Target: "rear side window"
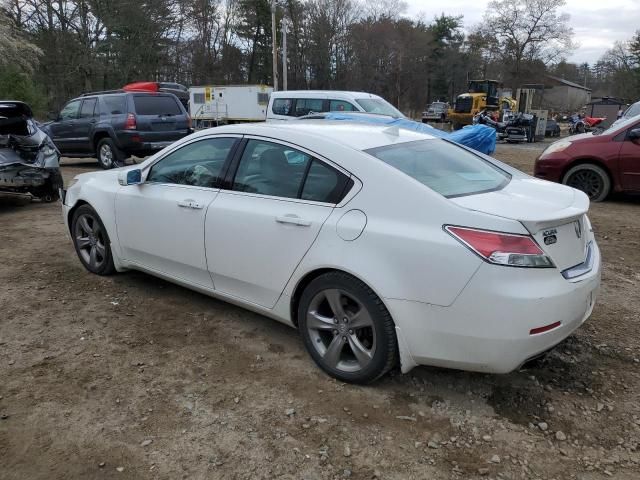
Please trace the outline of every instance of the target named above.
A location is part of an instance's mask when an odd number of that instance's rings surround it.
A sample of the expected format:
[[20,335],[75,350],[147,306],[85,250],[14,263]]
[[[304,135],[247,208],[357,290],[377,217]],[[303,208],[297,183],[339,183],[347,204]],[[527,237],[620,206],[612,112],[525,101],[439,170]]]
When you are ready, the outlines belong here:
[[502,170],[480,157],[456,145],[440,139],[430,139],[391,145],[367,150],[366,152],[399,170],[433,190],[448,198],[476,194],[501,189],[508,183],[511,177],[508,173]]
[[134,102],[136,113],[139,115],[180,115],[182,112],[179,106],[177,99],[171,96],[163,95],[134,95]]
[[350,179],[345,175],[322,162],[314,159],[310,167],[302,190],[301,199],[306,200],[329,203],[339,203],[342,198]]
[[233,189],[239,191],[288,198],[297,198],[308,164],[311,160],[310,156],[304,153],[286,146],[259,140],[249,140],[242,156],[233,184]]
[[287,98],[278,98],[273,101],[272,110],[274,114],[280,115],[293,116],[292,107],[293,103],[293,99]]
[[323,112],[323,105],[324,101],[321,99],[309,99],[307,98],[301,99],[300,98],[296,100],[295,115],[298,116],[303,116],[307,115],[311,113],[318,113]]
[[101,98],[105,107],[104,113],[111,115],[117,115],[127,113],[126,104],[126,97],[123,95],[108,95]]

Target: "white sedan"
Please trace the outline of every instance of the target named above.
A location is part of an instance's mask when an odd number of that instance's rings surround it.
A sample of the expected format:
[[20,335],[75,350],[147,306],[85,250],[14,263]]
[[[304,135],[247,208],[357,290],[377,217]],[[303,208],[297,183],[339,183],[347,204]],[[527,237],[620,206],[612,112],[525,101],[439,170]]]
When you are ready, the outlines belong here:
[[280,124],[233,125],[198,132],[181,140],[138,165],[79,175],[63,196],[63,215],[81,263],[91,272],[103,275],[135,268],[263,314],[297,328],[310,355],[325,372],[343,381],[363,383],[375,380],[399,363],[403,373],[421,364],[497,373],[508,373],[557,344],[579,327],[591,314],[600,282],[601,256],[586,214],[590,203],[583,193],[565,186],[535,179],[494,159],[429,135],[380,126],[310,120]]

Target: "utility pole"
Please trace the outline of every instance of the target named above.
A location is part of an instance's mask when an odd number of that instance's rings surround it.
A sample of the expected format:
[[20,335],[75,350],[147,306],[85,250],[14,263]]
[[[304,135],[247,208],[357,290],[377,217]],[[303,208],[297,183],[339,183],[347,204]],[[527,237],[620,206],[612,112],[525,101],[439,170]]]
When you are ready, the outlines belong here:
[[278,77],[277,54],[277,42],[276,19],[276,0],[271,0],[271,12],[272,34],[272,47],[273,79],[273,83],[274,91],[278,91]]
[[288,75],[287,46],[287,38],[288,20],[284,16],[281,21],[282,37],[282,63],[283,73],[282,82],[283,90],[287,91]]

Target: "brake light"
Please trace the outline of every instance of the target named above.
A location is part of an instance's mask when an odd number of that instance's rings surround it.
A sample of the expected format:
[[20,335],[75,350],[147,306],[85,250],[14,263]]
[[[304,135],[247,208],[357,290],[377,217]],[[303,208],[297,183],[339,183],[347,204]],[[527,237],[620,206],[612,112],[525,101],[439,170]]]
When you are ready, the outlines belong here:
[[192,127],[192,119],[189,114],[188,116],[187,114],[187,125],[188,129],[191,129]]
[[137,129],[136,117],[133,113],[129,113],[127,116],[125,123],[125,127],[124,125],[125,130],[133,130]]
[[486,261],[493,264],[509,266],[546,268],[554,266],[552,260],[544,253],[531,236],[527,235],[504,233],[464,227],[444,226],[447,232]]

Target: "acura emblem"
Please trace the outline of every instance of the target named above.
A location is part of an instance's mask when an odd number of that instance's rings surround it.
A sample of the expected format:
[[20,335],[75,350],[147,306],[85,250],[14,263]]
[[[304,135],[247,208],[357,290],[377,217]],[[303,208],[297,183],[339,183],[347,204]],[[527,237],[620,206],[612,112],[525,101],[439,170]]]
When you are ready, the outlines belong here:
[[574,227],[577,238],[581,238],[582,234],[582,229],[581,224],[579,220],[578,220],[574,222]]

